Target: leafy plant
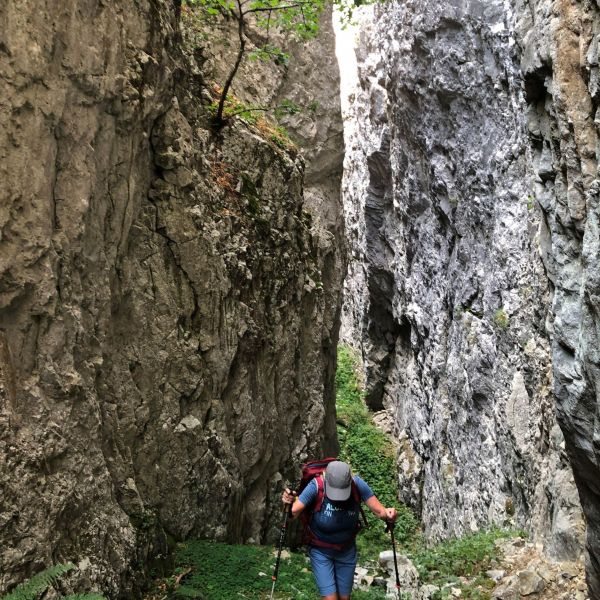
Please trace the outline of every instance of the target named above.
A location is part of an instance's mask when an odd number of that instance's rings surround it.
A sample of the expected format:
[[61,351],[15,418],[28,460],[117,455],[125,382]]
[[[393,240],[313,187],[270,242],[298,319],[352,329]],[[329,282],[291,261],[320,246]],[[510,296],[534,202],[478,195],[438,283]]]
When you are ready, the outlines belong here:
[[422,547],[411,554],[411,558],[418,570],[420,577],[423,581],[432,582],[438,585],[462,576],[474,577],[482,574],[489,566],[494,558],[498,557],[499,552],[494,542],[499,539],[520,535],[520,532],[500,529],[492,529],[460,538],[444,541],[430,548]]
[[[0,600],[34,600],[49,587],[58,581],[62,576],[76,568],[72,563],[54,565],[45,569],[19,585],[13,589],[10,593],[2,597]],[[82,593],[63,596],[64,600],[104,600],[104,597],[98,593],[93,592],[91,593]]]
[[272,59],[279,64],[286,65],[290,57],[270,41],[270,32],[274,29],[301,40],[310,39],[318,33],[320,16],[327,2],[333,2],[347,22],[351,19],[355,6],[372,2],[375,0],[186,0],[186,8],[200,11],[209,19],[221,16],[231,19],[237,23],[238,49],[236,58],[225,80],[213,119],[215,126],[221,127],[226,119],[225,104],[232,85],[246,53],[249,40],[248,27],[251,21],[266,33],[266,40],[262,46],[250,54],[252,59],[268,60]]
[[[275,560],[272,547],[243,545],[230,545],[223,543],[205,540],[189,541],[180,546],[176,554],[176,562],[180,568],[185,567],[191,568],[190,574],[186,576],[181,586],[175,589],[174,594],[180,597],[216,600],[230,600],[234,598],[268,598],[272,584],[271,576]],[[290,557],[283,555],[278,578],[276,598],[281,599],[311,600],[316,597],[317,593],[307,557],[301,553],[290,553]]]
[[503,308],[500,308],[495,311],[493,318],[494,323],[500,328],[504,330],[508,328],[509,324],[509,318],[507,314]]

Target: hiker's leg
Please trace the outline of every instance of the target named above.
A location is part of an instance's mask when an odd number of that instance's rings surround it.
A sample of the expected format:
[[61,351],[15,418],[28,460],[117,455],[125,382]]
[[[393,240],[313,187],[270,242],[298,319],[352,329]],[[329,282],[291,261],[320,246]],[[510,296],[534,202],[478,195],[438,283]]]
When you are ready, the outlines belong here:
[[308,554],[310,558],[313,573],[317,587],[322,598],[329,600],[338,600],[336,582],[334,568],[334,562],[331,556],[331,551],[310,546]]
[[335,560],[335,570],[336,584],[339,597],[339,600],[349,600],[353,586],[355,569],[357,561],[356,545],[344,551],[336,553]]

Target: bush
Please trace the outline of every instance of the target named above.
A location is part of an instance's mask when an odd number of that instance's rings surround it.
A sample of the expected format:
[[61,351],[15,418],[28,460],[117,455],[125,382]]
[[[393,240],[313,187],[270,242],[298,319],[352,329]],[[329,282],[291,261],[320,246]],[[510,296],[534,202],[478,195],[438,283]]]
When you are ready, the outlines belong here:
[[462,576],[474,577],[488,569],[493,559],[498,557],[498,550],[495,545],[496,540],[513,536],[518,533],[508,530],[492,529],[491,530],[477,533],[460,538],[444,541],[430,548],[422,548],[411,555],[412,560],[419,571],[420,576],[423,581],[444,581]]

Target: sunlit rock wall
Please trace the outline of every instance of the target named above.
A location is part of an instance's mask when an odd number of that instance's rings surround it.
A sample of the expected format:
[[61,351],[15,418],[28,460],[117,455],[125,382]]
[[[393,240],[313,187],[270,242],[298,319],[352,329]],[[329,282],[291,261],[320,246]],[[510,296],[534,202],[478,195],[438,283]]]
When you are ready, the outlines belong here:
[[514,2],[515,22],[520,54],[535,182],[532,193],[542,213],[539,241],[550,286],[553,292],[552,315],[552,358],[557,417],[566,438],[566,450],[572,465],[587,523],[588,577],[591,598],[600,598],[600,408],[599,393],[600,259],[598,155],[598,107],[600,99],[599,43],[600,35],[600,12],[598,1],[573,2],[559,1]]
[[374,409],[385,408],[393,415],[400,446],[400,496],[420,513],[428,536],[439,538],[466,533],[496,523],[524,526],[555,558],[576,559],[582,551],[584,525],[566,449],[574,440],[565,441],[556,420],[552,360],[553,298],[554,286],[539,250],[547,241],[547,218],[538,197],[520,70],[521,53],[514,30],[514,14],[503,1],[408,1],[377,8],[362,26],[357,52],[359,75],[351,110],[357,123],[348,138],[344,192],[351,260],[343,314],[343,338],[361,349],[366,368],[367,400]]

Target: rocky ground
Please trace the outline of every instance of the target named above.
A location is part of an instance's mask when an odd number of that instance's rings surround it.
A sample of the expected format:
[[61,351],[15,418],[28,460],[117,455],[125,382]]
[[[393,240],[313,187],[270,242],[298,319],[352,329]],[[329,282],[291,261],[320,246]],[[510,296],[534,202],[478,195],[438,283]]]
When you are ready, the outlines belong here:
[[560,562],[552,561],[545,556],[541,545],[526,541],[521,538],[497,540],[497,546],[501,557],[492,562],[491,568],[485,571],[485,576],[480,575],[472,578],[460,577],[456,582],[447,584],[441,587],[420,581],[418,570],[407,555],[397,554],[400,583],[400,593],[396,592],[393,556],[392,550],[381,552],[377,568],[357,567],[355,578],[355,589],[369,590],[375,587],[386,587],[388,598],[398,598],[402,600],[436,600],[440,598],[489,598],[493,600],[518,600],[525,598],[544,600],[590,600],[585,581],[583,562]]
[[494,571],[488,571],[488,575],[495,579],[498,584],[492,591],[492,600],[516,600],[522,597],[538,598],[546,600],[589,600],[585,578],[583,562],[559,562],[551,561],[543,555],[541,546],[519,540],[500,540],[499,544],[503,557]]

